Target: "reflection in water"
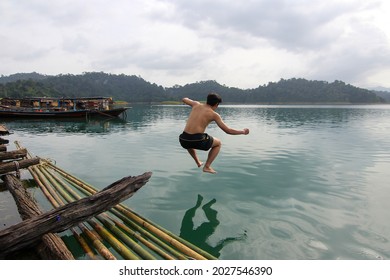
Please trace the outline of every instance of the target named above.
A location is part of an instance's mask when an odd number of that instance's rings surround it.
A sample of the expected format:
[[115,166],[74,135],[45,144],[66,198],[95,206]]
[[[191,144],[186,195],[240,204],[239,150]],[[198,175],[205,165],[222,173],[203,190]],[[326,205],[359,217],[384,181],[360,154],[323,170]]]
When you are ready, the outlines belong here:
[[23,131],[37,133],[73,133],[71,134],[80,133],[86,133],[97,134],[110,132],[114,129],[117,129],[124,126],[126,123],[126,121],[120,118],[110,119],[70,119],[27,119],[26,120],[22,119],[8,120],[7,127],[12,131]]
[[217,201],[214,199],[203,205],[202,209],[204,212],[209,222],[204,222],[198,227],[194,229],[194,224],[193,220],[195,216],[197,209],[201,206],[203,199],[202,195],[198,195],[198,198],[195,206],[187,210],[183,218],[181,227],[180,232],[180,237],[207,251],[209,253],[216,257],[220,257],[220,252],[224,246],[234,241],[244,240],[246,236],[245,234],[241,236],[237,237],[228,237],[221,240],[214,246],[210,245],[207,241],[210,236],[214,233],[217,227],[220,223],[217,217],[217,211],[210,207]]

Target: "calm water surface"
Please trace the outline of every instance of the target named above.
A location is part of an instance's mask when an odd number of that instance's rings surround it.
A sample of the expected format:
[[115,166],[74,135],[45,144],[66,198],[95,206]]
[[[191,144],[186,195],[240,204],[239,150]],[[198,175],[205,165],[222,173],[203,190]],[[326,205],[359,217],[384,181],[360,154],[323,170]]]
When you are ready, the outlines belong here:
[[[250,135],[233,136],[225,134],[213,123],[207,132],[223,141],[222,149],[213,166],[219,173],[215,175],[203,173],[177,141],[190,109],[185,106],[135,106],[128,110],[126,121],[13,121],[1,120],[12,132],[9,150],[14,149],[12,142],[16,139],[34,155],[53,159],[62,168],[101,189],[122,177],[152,171],[153,177],[137,194],[125,202],[138,213],[203,248],[222,259],[390,259],[390,188],[389,183],[390,157],[390,105],[375,106],[221,106],[218,111],[229,126],[240,129],[249,127]],[[0,230],[20,221],[10,194],[3,190],[0,194]],[[205,162],[207,153],[200,151],[199,156]]]

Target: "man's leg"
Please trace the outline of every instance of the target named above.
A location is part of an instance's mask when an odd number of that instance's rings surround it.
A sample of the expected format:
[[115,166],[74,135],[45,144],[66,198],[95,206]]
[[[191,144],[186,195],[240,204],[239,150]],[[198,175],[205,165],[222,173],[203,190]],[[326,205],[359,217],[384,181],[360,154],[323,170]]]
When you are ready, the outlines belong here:
[[221,141],[217,138],[214,137],[213,143],[210,151],[209,152],[207,160],[203,169],[204,172],[214,173],[218,173],[211,167],[212,162],[214,161],[218,154],[220,150],[221,146]]
[[192,157],[195,161],[198,167],[201,167],[203,164],[204,163],[200,161],[198,157],[195,149],[187,149],[187,150]]

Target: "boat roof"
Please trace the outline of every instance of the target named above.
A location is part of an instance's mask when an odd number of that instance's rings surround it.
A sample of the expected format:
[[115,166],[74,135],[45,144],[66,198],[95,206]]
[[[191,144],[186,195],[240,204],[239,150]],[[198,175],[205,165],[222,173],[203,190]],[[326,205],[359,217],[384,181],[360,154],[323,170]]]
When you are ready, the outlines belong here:
[[112,99],[112,97],[106,97],[99,96],[95,97],[24,97],[20,98],[4,97],[1,99],[16,100],[29,100],[34,101],[34,100],[38,101],[45,100],[83,100],[81,101],[88,100],[101,100]]

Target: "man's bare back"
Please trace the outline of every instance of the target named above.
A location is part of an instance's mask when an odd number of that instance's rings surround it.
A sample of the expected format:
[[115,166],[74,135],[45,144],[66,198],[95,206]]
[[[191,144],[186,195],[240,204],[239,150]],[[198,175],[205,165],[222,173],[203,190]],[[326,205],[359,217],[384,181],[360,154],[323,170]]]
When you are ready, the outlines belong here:
[[186,124],[184,131],[190,134],[204,133],[206,129],[210,122],[214,121],[215,117],[215,112],[209,105],[200,103],[201,102],[191,100],[185,97],[183,100],[185,104],[190,105],[192,109]]
[[213,173],[217,173],[211,166],[211,164],[219,153],[221,146],[221,142],[218,138],[212,137],[204,133],[210,122],[215,121],[217,124],[225,133],[234,135],[245,134],[245,135],[249,133],[249,129],[238,130],[228,127],[223,121],[219,114],[215,112],[219,104],[222,100],[218,94],[212,93],[207,96],[207,103],[203,104],[197,101],[192,100],[188,98],[183,98],[182,101],[186,104],[192,107],[192,109],[183,132],[179,137],[180,143],[189,153],[193,158],[198,166],[199,168],[204,164],[199,159],[196,153],[196,149],[206,150],[210,149],[207,160],[203,169],[204,172]]

